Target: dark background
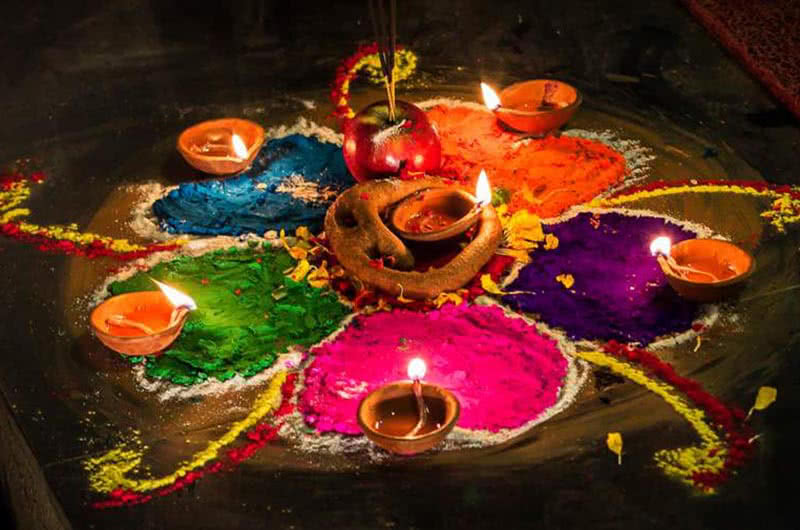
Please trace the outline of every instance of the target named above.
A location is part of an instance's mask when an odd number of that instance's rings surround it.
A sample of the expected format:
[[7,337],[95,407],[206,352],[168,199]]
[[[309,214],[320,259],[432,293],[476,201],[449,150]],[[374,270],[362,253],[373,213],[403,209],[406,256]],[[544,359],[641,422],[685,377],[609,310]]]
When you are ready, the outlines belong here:
[[[101,149],[77,150],[73,161],[86,167],[106,167],[128,149],[141,149],[149,137],[173,135],[180,120],[209,118],[220,107],[284,101],[288,92],[316,90],[323,95],[338,62],[371,36],[364,2],[300,1],[171,2],[154,0],[100,1],[6,2],[0,44],[0,112],[4,126],[0,151],[0,163],[8,165],[20,157],[34,156],[42,148],[58,144],[80,146],[84,139],[104,135],[117,140]],[[706,134],[729,146],[773,183],[798,183],[797,156],[800,146],[798,122],[728,56],[678,2],[563,0],[554,1],[400,0],[399,38],[420,55],[420,78],[429,85],[474,83],[487,74],[499,83],[540,76],[554,76],[574,82],[595,102],[637,107]],[[774,451],[766,470],[774,477],[794,478],[798,469],[794,453],[798,362],[797,355],[787,355],[776,381],[782,392],[771,413],[786,420],[787,428],[774,436]],[[793,487],[781,488],[776,480],[772,492],[760,492],[775,501],[769,514],[753,513],[750,520],[726,521],[724,505],[707,505],[702,526],[740,528],[746,525],[780,527],[794,506]],[[445,527],[448,521],[422,512],[420,525],[426,520]],[[492,519],[476,510],[477,525],[486,525]],[[490,486],[477,482],[475,490]]]

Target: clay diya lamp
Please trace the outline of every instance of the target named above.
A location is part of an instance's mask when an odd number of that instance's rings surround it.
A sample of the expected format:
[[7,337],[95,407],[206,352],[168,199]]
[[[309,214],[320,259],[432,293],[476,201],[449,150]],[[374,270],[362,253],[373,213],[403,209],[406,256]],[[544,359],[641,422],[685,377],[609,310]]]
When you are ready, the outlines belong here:
[[257,124],[248,120],[233,118],[223,118],[199,123],[183,131],[178,139],[177,149],[189,164],[200,171],[216,175],[224,175],[237,173],[250,167],[265,139],[264,129]]
[[652,242],[650,248],[652,254],[657,256],[658,262],[670,285],[681,297],[698,302],[708,302],[717,301],[735,294],[743,287],[745,281],[755,270],[755,260],[748,252],[730,242],[712,239],[688,239],[671,246],[669,238],[661,236]]
[[512,129],[530,134],[532,136],[543,136],[567,123],[577,110],[582,101],[582,97],[575,87],[561,81],[545,79],[537,79],[513,84],[502,90],[499,96],[485,83],[480,83],[485,104],[496,115],[499,120]]
[[399,202],[390,215],[390,223],[396,233],[403,239],[424,242],[439,241],[452,238],[464,233],[478,222],[483,207],[491,207],[491,190],[486,173],[482,170],[478,179],[475,195],[454,187],[429,188],[417,192]]
[[183,293],[165,284],[156,281],[161,290],[157,291],[144,291],[122,294],[108,299],[94,309],[90,317],[91,328],[100,341],[112,350],[125,355],[140,356],[150,355],[166,348],[179,336],[190,311],[196,309],[194,301]]
[[423,452],[439,444],[451,432],[457,421],[460,411],[459,402],[452,393],[441,387],[421,382],[425,372],[425,363],[420,359],[414,359],[409,363],[408,372],[411,380],[393,382],[379,388],[367,395],[360,404],[358,411],[358,423],[368,439],[389,452],[402,455],[411,455]]

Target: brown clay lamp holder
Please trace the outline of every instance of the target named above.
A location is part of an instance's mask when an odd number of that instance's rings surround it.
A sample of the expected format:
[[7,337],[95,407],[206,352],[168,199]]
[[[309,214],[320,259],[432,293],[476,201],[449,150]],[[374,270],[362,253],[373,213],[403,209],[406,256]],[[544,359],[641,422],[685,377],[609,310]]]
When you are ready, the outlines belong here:
[[[408,380],[390,383],[377,389],[366,396],[359,405],[358,414],[358,423],[368,439],[386,450],[397,454],[410,455],[422,452],[432,448],[441,442],[448,435],[455,425],[460,413],[460,404],[452,393],[439,386],[422,382]],[[435,402],[441,404],[437,411],[432,411],[428,418],[428,422],[436,422],[429,426],[428,433],[423,430],[421,434],[389,433],[379,425],[388,417],[389,403],[396,402],[406,404],[405,411],[409,424],[413,426],[417,419],[417,415],[413,387],[415,383],[420,385],[422,396],[429,405]]]
[[[237,173],[250,167],[265,139],[264,129],[259,125],[251,121],[237,118],[224,118],[199,123],[183,131],[177,140],[177,148],[187,163],[200,171],[216,175],[224,175]],[[232,145],[232,140],[234,133],[242,140],[246,153],[236,154]]]
[[150,355],[166,348],[180,335],[188,315],[189,311],[183,308],[176,308],[162,291],[141,291],[115,296],[105,301],[93,310],[90,317],[91,328],[99,340],[112,350],[125,355],[139,356]]
[[672,246],[667,257],[662,254],[658,257],[660,265],[670,285],[681,297],[700,302],[713,302],[736,294],[743,286],[745,281],[755,270],[755,261],[751,255],[739,247],[727,241],[708,239],[691,239],[682,241]]
[[[343,268],[366,284],[392,294],[417,299],[432,299],[442,292],[457,290],[469,282],[480,270],[496,251],[502,236],[502,230],[497,214],[491,205],[481,208],[478,218],[479,226],[475,237],[460,253],[444,266],[424,272],[413,271],[414,257],[403,241],[388,228],[381,219],[381,213],[392,205],[421,190],[446,187],[440,179],[429,177],[407,181],[394,179],[369,181],[360,183],[341,194],[327,212],[325,223],[325,231],[333,251]],[[369,263],[379,257],[393,257],[392,265],[377,269]]]
[[[390,215],[390,223],[395,231],[401,238],[406,240],[427,242],[448,239],[464,233],[476,223],[480,217],[481,209],[475,197],[463,190],[454,188],[432,188],[417,192],[398,203]],[[446,226],[427,229],[414,230],[409,227],[413,222],[426,214],[426,212],[431,212],[449,221]]]
[[582,97],[575,87],[561,81],[546,79],[537,79],[513,84],[502,90],[499,96],[500,106],[489,105],[499,120],[512,129],[528,133],[532,136],[539,137],[559,128],[570,120],[582,102]]

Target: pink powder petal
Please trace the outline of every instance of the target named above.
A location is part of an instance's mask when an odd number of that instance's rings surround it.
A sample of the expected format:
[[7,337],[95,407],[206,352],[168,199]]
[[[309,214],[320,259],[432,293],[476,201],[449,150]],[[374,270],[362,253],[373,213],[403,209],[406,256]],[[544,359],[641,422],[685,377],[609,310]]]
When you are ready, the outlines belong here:
[[536,329],[520,319],[506,316],[500,308],[489,306],[448,305],[439,310],[423,313],[399,310],[358,317],[331,343],[317,347],[311,352],[315,357],[306,373],[305,387],[299,399],[299,408],[306,418],[306,423],[321,432],[360,433],[356,418],[358,404],[366,394],[385,383],[406,378],[407,363],[414,357],[421,357],[428,366],[426,381],[444,386],[457,396],[461,404],[459,427],[496,432],[501,429],[516,428],[533,419],[555,403],[569,365],[554,341],[537,333]]

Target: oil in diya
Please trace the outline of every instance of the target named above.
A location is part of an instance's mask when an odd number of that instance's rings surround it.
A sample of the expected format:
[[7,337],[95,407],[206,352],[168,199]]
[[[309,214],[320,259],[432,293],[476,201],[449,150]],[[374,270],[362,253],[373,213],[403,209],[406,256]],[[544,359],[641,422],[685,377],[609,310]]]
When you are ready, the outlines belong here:
[[691,239],[682,241],[673,246],[669,238],[662,236],[653,240],[650,246],[650,251],[657,259],[660,266],[672,288],[682,297],[699,302],[707,302],[716,301],[735,294],[741,289],[745,281],[753,272],[755,265],[753,257],[743,249],[727,241],[711,239]]
[[177,149],[190,165],[203,172],[218,175],[234,174],[247,169],[252,163],[265,139],[264,129],[257,124],[248,120],[233,118],[224,118],[199,123],[185,130],[178,138]]
[[399,202],[390,215],[390,222],[397,234],[404,239],[415,241],[438,241],[455,237],[464,233],[476,224],[484,207],[491,207],[491,188],[486,173],[482,170],[478,179],[474,196],[463,190],[452,187],[431,188],[420,191]]
[[505,88],[499,95],[486,83],[480,83],[485,105],[496,115],[498,119],[510,128],[536,136],[543,136],[565,124],[576,112],[582,101],[582,97],[575,87],[561,81],[546,79],[537,79],[513,84]]
[[425,363],[417,358],[409,362],[408,373],[411,380],[390,383],[368,394],[361,402],[358,412],[358,422],[365,435],[373,442],[388,451],[398,454],[409,455],[426,451],[441,442],[454,427],[459,415],[460,409],[459,403],[452,393],[438,386],[421,382],[426,370]]
[[100,341],[114,351],[126,355],[149,355],[165,349],[179,336],[189,312],[197,308],[191,297],[165,284],[153,280],[159,287],[160,291],[143,291],[123,294],[108,299],[94,309],[90,317],[91,328]]

